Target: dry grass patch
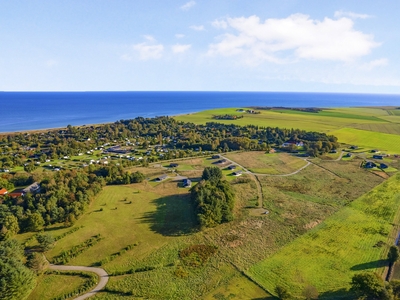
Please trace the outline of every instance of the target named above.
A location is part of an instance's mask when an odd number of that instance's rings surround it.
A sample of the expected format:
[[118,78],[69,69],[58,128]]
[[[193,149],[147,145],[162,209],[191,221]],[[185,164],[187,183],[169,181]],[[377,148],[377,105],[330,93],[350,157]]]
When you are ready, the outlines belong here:
[[232,153],[228,153],[226,157],[255,173],[278,175],[281,174],[288,174],[296,171],[308,163],[304,160],[294,156],[287,153],[279,153],[267,154],[263,151],[252,151],[250,152]]

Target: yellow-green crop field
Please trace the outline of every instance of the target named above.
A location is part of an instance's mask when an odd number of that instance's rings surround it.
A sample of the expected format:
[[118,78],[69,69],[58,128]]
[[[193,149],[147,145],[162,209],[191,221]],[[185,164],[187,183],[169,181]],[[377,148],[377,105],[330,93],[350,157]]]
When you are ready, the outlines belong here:
[[257,282],[272,293],[277,285],[285,286],[296,295],[300,295],[306,286],[313,286],[326,298],[334,298],[338,291],[342,289],[347,290],[350,286],[351,277],[357,272],[366,271],[377,271],[382,273],[385,265],[385,259],[388,247],[395,241],[387,236],[393,229],[393,223],[398,217],[398,208],[400,204],[400,175],[396,175],[342,209],[327,219],[322,223],[275,254],[250,268],[247,273]]
[[353,144],[363,148],[372,149],[378,149],[382,152],[391,153],[400,153],[400,135],[382,133],[364,130],[360,130],[352,128],[343,128],[329,133],[337,137],[340,142],[348,144]]

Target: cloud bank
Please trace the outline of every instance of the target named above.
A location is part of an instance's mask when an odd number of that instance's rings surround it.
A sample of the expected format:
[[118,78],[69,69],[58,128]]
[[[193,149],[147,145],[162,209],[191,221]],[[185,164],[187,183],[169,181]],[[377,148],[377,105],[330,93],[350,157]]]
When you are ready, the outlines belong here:
[[308,15],[300,14],[293,14],[286,18],[278,19],[267,19],[263,22],[255,15],[249,17],[229,18],[214,21],[212,25],[227,32],[218,37],[219,42],[209,45],[208,55],[214,55],[231,56],[235,55],[243,57],[246,62],[253,64],[259,64],[265,61],[280,63],[295,61],[300,59],[338,61],[349,62],[370,53],[372,49],[380,44],[374,41],[373,36],[354,29],[354,23],[352,19],[344,17],[337,19],[325,18],[321,21],[312,19]]

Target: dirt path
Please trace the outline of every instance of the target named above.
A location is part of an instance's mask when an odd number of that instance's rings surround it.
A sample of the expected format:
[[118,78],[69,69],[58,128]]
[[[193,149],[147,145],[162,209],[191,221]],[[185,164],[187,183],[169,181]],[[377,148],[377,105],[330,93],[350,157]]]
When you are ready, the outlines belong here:
[[101,268],[90,267],[80,266],[55,265],[54,265],[52,263],[49,267],[49,269],[53,270],[66,271],[80,271],[96,273],[99,277],[99,281],[95,288],[90,291],[82,295],[74,299],[76,300],[81,300],[86,299],[94,295],[105,287],[109,279],[108,273],[105,270]]

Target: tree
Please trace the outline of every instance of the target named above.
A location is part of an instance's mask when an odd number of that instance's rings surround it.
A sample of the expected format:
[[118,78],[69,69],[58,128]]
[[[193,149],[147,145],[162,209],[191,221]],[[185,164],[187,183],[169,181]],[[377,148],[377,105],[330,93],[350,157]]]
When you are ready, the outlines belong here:
[[0,240],[8,239],[18,233],[20,229],[18,224],[18,220],[15,216],[10,213],[9,213],[1,220],[0,218]]
[[27,222],[26,230],[31,231],[38,231],[42,229],[45,223],[43,218],[41,214],[37,212],[35,212],[28,215]]
[[202,179],[215,183],[216,183],[222,179],[222,171],[217,167],[207,167],[203,170]]
[[399,250],[397,246],[391,246],[388,253],[387,257],[389,261],[390,264],[394,264],[395,262],[399,260],[400,256],[400,254]]
[[355,293],[359,297],[363,297],[367,300],[387,300],[391,299],[390,294],[386,288],[385,283],[379,275],[375,273],[360,273],[353,276],[351,283],[352,287],[351,286],[351,291]]
[[391,280],[389,284],[390,289],[391,287],[392,293],[394,295],[395,299],[399,299],[400,297],[400,280]]
[[280,300],[287,300],[291,298],[291,294],[289,292],[286,287],[279,285],[275,287],[275,292]]
[[54,246],[55,241],[54,237],[49,234],[42,233],[37,235],[36,238],[42,251],[44,252],[49,250],[53,248]]
[[14,240],[8,240],[6,241],[0,242],[0,300],[16,300],[25,299],[30,293],[35,286],[36,282],[36,277],[34,273],[26,267],[24,265],[22,261],[24,259],[23,250],[19,243]]

